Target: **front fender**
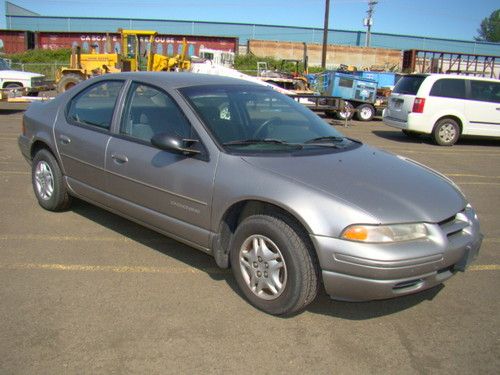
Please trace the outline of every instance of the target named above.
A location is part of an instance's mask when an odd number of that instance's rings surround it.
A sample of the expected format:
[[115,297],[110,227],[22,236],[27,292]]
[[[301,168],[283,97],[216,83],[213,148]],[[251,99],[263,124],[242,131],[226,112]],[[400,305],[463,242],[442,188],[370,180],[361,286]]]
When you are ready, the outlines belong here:
[[212,232],[218,232],[220,224],[228,210],[236,204],[247,201],[259,201],[276,206],[287,212],[301,222],[308,233],[321,236],[338,237],[345,227],[355,222],[372,223],[377,223],[377,219],[361,209],[325,192],[317,190],[301,183],[262,169],[258,169],[238,157],[224,154],[219,163],[215,181],[212,209],[211,228]]

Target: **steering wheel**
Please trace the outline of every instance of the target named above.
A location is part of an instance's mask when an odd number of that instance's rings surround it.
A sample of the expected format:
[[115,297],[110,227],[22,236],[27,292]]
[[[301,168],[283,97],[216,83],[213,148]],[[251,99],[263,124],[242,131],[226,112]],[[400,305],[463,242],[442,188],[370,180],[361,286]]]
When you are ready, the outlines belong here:
[[260,125],[258,127],[254,133],[253,134],[252,138],[254,139],[258,139],[260,134],[264,132],[265,129],[266,131],[268,127],[272,124],[281,122],[281,118],[277,117],[273,117],[265,121]]

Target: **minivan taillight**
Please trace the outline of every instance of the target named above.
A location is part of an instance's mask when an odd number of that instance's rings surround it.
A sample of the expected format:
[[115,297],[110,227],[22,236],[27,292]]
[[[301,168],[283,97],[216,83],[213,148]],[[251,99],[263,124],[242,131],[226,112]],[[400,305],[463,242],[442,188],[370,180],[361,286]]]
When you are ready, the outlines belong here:
[[425,98],[415,98],[413,105],[412,112],[417,113],[423,113],[425,104]]

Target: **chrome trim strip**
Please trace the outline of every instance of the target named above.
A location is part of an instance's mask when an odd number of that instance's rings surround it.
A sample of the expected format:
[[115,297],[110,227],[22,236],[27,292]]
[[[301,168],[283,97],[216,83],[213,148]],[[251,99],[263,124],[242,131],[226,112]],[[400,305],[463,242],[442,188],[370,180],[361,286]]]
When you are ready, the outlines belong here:
[[500,125],[500,123],[495,122],[491,122],[475,121],[468,121],[472,124],[477,124],[494,125]]
[[439,253],[434,255],[418,258],[399,260],[395,260],[387,261],[367,259],[349,255],[339,253],[335,253],[334,257],[337,261],[355,265],[367,267],[372,268],[395,269],[409,268],[435,263],[443,260],[443,254]]

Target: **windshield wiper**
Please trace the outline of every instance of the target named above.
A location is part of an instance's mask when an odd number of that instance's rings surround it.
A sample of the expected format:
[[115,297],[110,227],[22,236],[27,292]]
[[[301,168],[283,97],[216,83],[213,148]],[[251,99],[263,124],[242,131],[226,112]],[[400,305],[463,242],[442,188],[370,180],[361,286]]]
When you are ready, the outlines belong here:
[[240,140],[230,141],[222,144],[225,146],[242,145],[268,144],[274,144],[285,145],[295,147],[300,149],[303,147],[299,144],[294,143],[290,143],[277,139],[249,139],[245,140]]
[[320,136],[322,137],[313,138],[303,143],[306,144],[323,144],[327,143],[331,144],[332,143],[336,144],[341,142],[345,140],[345,138],[344,137],[336,136]]

